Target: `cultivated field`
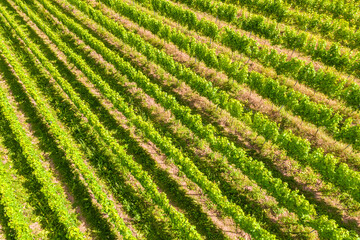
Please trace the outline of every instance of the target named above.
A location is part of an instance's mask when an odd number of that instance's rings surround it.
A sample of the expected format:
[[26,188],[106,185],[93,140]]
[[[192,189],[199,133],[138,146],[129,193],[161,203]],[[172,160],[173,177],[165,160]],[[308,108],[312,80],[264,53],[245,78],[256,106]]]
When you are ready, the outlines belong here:
[[360,239],[360,0],[42,0],[1,0],[0,8],[0,239],[155,239],[216,239]]

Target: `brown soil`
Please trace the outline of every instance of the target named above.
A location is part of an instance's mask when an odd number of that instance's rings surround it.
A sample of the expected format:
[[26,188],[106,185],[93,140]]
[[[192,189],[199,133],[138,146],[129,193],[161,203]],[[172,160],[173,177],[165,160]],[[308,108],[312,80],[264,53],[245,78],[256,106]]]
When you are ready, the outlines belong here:
[[6,238],[6,236],[3,230],[3,227],[0,223],[0,238],[1,240],[5,240]]

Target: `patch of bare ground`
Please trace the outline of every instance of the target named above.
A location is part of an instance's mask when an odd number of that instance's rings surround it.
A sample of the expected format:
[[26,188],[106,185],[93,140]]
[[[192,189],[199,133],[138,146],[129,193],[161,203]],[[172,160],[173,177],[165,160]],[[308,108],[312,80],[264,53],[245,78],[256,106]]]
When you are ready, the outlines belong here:
[[[217,54],[221,53],[230,56],[233,61],[245,62],[246,61],[250,67],[249,70],[258,72],[263,74],[274,79],[280,79],[281,84],[283,84],[296,90],[308,96],[312,101],[330,106],[332,108],[336,111],[341,113],[348,117],[351,117],[360,123],[360,114],[348,107],[344,107],[347,105],[343,101],[331,99],[324,94],[320,92],[315,91],[311,88],[303,84],[301,84],[289,77],[282,76],[278,76],[274,69],[264,66],[256,60],[247,60],[248,58],[242,54],[234,53],[228,48],[223,46],[215,41],[211,41],[211,45],[208,37],[201,36],[197,33],[193,31],[189,31],[188,29],[177,24],[168,18],[165,18],[157,14],[154,16],[151,14],[152,12],[145,8],[137,5],[138,8],[154,17],[159,20],[160,20],[173,28],[176,28],[185,34],[189,36],[193,36],[199,41],[203,43],[207,43],[211,48],[215,49]],[[109,17],[113,18],[112,16]]]
[[[298,184],[305,191],[313,190],[310,193],[313,195],[321,195],[321,200],[325,202],[330,205],[336,205],[335,208],[338,209],[347,209],[347,206],[338,206],[338,200],[331,196],[327,196],[329,195],[325,192],[331,189],[334,191],[338,191],[338,189],[336,190],[331,185],[324,183],[318,184],[320,183],[315,184],[314,179],[309,180],[307,175],[310,173],[311,176],[318,176],[314,174],[310,168],[301,168],[296,162],[292,160],[287,157],[281,161],[275,156],[279,156],[281,151],[277,150],[279,152],[270,154],[270,157],[275,158],[277,163],[276,165],[285,176],[293,176],[294,174],[298,174],[295,177]],[[195,104],[200,102],[203,103],[204,99],[201,101],[198,99],[190,99],[189,101]],[[249,139],[249,136],[255,137],[253,133],[248,129],[248,138],[241,137],[245,139]],[[207,110],[209,112],[209,116],[213,114],[215,106]],[[266,153],[262,149],[258,147],[257,151],[260,155]],[[229,123],[230,116],[228,116],[223,120],[231,126],[233,125]],[[347,217],[347,214],[351,215],[355,214],[345,211],[345,217]],[[184,96],[186,99],[184,92],[179,92],[179,95]],[[245,130],[238,130],[237,135],[238,133]],[[252,143],[248,143],[249,148]],[[201,109],[205,111],[207,109]],[[323,196],[322,193],[323,192],[325,193]],[[174,84],[177,85],[176,81]],[[267,156],[267,154],[264,155]],[[307,188],[304,187],[307,186]]]
[[6,240],[6,236],[3,229],[4,229],[2,225],[0,223],[0,239],[2,240]]
[[[258,45],[261,49],[264,45],[270,49],[274,49],[279,53],[285,53],[288,57],[289,61],[293,56],[303,61],[307,64],[311,62],[313,63],[316,70],[320,70],[321,69],[326,72],[334,73],[341,77],[342,79],[346,79],[347,84],[354,82],[360,86],[360,80],[356,76],[352,75],[352,79],[348,79],[349,73],[344,73],[335,69],[334,67],[330,67],[320,61],[313,60],[312,57],[298,51],[294,51],[293,49],[289,49],[280,45],[274,45],[268,40],[264,38],[254,34],[231,25],[224,21],[216,19],[217,18],[212,15],[189,8],[187,5],[173,2],[173,4],[179,6],[183,9],[189,10],[195,13],[198,19],[205,19],[213,22],[221,29],[228,27],[234,30],[242,35],[246,35],[252,39],[257,41],[263,45]],[[341,50],[342,54],[345,54],[345,52],[351,52],[350,57],[355,57],[356,53],[355,51],[352,51],[346,47],[342,47]],[[282,26],[282,29],[279,29],[281,33],[284,33],[285,27],[292,28],[288,26]],[[327,48],[329,49],[331,44],[325,40],[327,43]],[[246,14],[249,15],[249,13]]]
[[[81,72],[72,65],[68,64],[67,60],[64,54],[57,49],[56,45],[52,43],[46,35],[22,12],[17,7],[14,3],[10,1],[10,4],[17,10],[19,14],[28,24],[49,47],[68,68],[79,79],[84,77]],[[48,161],[42,163],[47,170],[52,172],[55,176],[53,180],[56,183],[60,184],[64,191],[68,199],[73,206],[75,206],[75,201],[67,186],[58,170],[57,170],[53,160],[49,157],[49,153],[42,153],[43,157]],[[135,236],[137,235],[136,231],[129,223],[129,217],[124,212],[121,205],[117,202],[110,192],[107,192],[104,184],[101,179],[97,178],[98,184],[102,186],[109,199],[115,203],[116,209],[120,217],[122,217]],[[91,238],[95,238],[90,227],[79,206],[73,209],[69,206],[68,207],[71,211],[76,212],[80,223],[80,230],[87,233]],[[34,144],[39,144],[38,140],[31,131],[31,124],[29,125],[19,110],[18,116],[21,116],[20,119],[24,126],[28,125],[28,135],[32,140]],[[57,84],[55,80],[51,77],[49,81],[57,90],[58,94],[59,94],[75,108],[76,108],[71,102],[69,98]],[[78,175],[84,186],[87,186],[86,182],[81,173],[72,162],[70,165]],[[96,200],[92,192],[88,189],[93,205],[102,210],[102,207]],[[95,172],[84,157],[83,161],[90,170],[90,171]],[[57,124],[66,131],[65,128],[59,120]],[[36,106],[36,103],[30,98],[33,105]],[[87,121],[85,117],[81,116],[83,121]],[[48,72],[44,69],[48,76],[52,76]],[[109,218],[105,213],[103,218]],[[53,113],[55,111],[49,107],[49,108]],[[36,60],[38,65],[40,63]],[[21,85],[25,88],[21,82]]]
[[[279,110],[281,107],[274,106],[271,102],[258,95],[245,86],[229,81],[225,75],[207,67],[201,63],[194,63],[194,59],[189,56],[185,53],[181,51],[175,46],[169,43],[164,43],[156,36],[133,23],[128,21],[124,18],[117,16],[114,12],[110,13],[108,8],[103,6],[103,11],[112,16],[109,16],[119,22],[129,29],[134,30],[145,39],[154,44],[162,46],[166,53],[172,56],[177,61],[194,70],[200,75],[210,80],[217,85],[221,86],[225,86],[231,82],[232,90],[231,95],[235,98],[244,103],[253,109],[261,112],[269,116],[274,121],[280,123],[286,120],[288,125],[286,127],[302,137],[307,139],[312,143],[313,147],[321,147],[327,152],[331,153],[348,162],[351,167],[358,170],[360,163],[360,154],[355,151],[350,147],[346,148],[347,144],[335,140],[330,136],[321,127],[319,130],[312,124],[302,120],[302,119],[284,110],[280,112]],[[112,40],[107,40],[112,43]],[[110,35],[105,38],[108,39]]]

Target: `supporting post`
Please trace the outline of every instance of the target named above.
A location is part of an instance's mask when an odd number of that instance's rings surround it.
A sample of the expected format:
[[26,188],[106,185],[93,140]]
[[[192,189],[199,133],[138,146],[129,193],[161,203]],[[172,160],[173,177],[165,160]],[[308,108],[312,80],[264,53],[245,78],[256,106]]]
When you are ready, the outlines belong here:
[[314,136],[315,138],[319,130],[319,128],[317,128],[317,130]]
[[284,105],[282,105],[279,110],[278,112],[280,112]]
[[344,150],[343,148],[343,151],[347,149],[351,144],[348,144]]
[[291,58],[295,50],[295,46],[292,53],[291,52],[290,58]]

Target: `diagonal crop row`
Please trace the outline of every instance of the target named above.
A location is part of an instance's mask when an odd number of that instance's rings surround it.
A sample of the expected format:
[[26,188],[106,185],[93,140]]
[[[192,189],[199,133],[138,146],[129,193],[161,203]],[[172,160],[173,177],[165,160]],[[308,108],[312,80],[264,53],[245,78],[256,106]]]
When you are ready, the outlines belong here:
[[[139,97],[144,97],[143,93],[132,93],[135,89],[134,87],[130,87],[134,84],[128,84],[129,80],[121,75],[114,69],[109,74],[108,70],[109,64],[102,61],[100,62],[96,61],[95,52],[92,51],[91,55],[85,54],[89,52],[88,51],[86,45],[83,43],[78,44],[72,43],[74,39],[79,39],[71,32],[66,31],[68,36],[64,38],[65,43],[69,41],[68,37],[71,36],[70,45],[71,49],[76,49],[78,54],[81,55],[90,67],[97,70],[97,73],[103,77],[109,83],[111,87],[115,89],[127,102],[131,102],[137,114],[142,115],[145,119],[149,119],[148,115],[148,111],[144,107],[143,102],[139,102]],[[161,185],[162,190],[170,194],[169,199],[175,205],[179,208],[184,206],[182,200],[184,200],[189,204],[189,200],[186,200],[186,198],[194,200],[195,205],[198,205],[197,197],[193,198],[186,197],[183,199],[182,194],[175,193],[177,195],[174,200],[174,190],[176,189],[173,185],[174,185],[172,178],[170,179],[164,178],[163,175],[167,175],[169,173],[164,170],[160,170],[162,178],[153,180],[161,182],[157,185]],[[210,236],[212,232],[207,232],[205,235],[203,231],[210,231],[202,228],[206,222],[208,225],[214,219],[212,214],[208,220],[201,218],[202,223],[197,221],[199,217],[199,212],[195,210],[193,205],[193,209],[189,209],[192,211],[186,211],[185,215],[189,218],[196,227],[200,234],[204,234],[205,237]],[[144,163],[144,168],[150,164],[151,166],[151,175],[157,176],[159,172],[158,168],[163,168],[164,166],[162,164],[158,166],[156,163],[158,160],[152,158],[148,159],[141,155],[139,160]],[[124,138],[123,133],[120,129],[120,132],[117,132],[115,137]],[[166,183],[165,185],[169,184],[173,186],[166,190],[164,188],[164,181]],[[139,151],[135,148],[132,154],[137,155]],[[129,138],[131,142],[138,138],[132,136]],[[204,199],[208,199],[205,196],[201,195],[201,203]],[[55,29],[61,34],[64,30],[64,26],[63,29],[59,30]],[[159,130],[159,126],[155,122],[157,130]],[[155,160],[156,168],[153,163],[154,159]],[[117,130],[120,127],[114,126]],[[136,92],[141,89],[136,88]],[[188,182],[187,178],[185,178],[185,182]],[[204,216],[208,215],[204,211]],[[138,100],[133,101],[134,97]],[[187,209],[188,205],[183,210]],[[161,132],[162,126],[161,125],[160,130]],[[47,12],[46,16],[49,16]],[[129,150],[129,144],[127,149]],[[169,165],[173,167],[173,164]],[[205,227],[208,228],[207,224]],[[133,129],[137,132],[138,134],[137,130]],[[146,139],[145,142],[149,140]],[[153,152],[148,152],[151,154]],[[174,178],[177,179],[177,176]],[[154,167],[156,169],[152,169]],[[179,148],[183,149],[182,147]],[[182,192],[183,190],[179,191]]]
[[[33,134],[39,139],[52,139],[52,141],[40,141],[40,147],[44,153],[50,152],[49,159],[50,166],[56,171],[58,179],[60,180],[71,202],[78,213],[82,230],[86,225],[86,231],[92,237],[99,234],[105,234],[111,238],[119,235],[115,227],[111,225],[107,215],[101,211],[101,207],[95,198],[84,179],[74,167],[73,163],[66,159],[66,154],[48,129],[48,124],[37,111],[36,105],[26,91],[11,72],[6,72],[5,78],[17,101],[21,103],[25,115],[30,117],[27,121],[31,123]],[[66,129],[78,143],[77,147],[84,153],[82,160],[89,164],[93,157],[89,152],[89,148],[84,146],[84,134],[92,131],[85,130],[75,137],[74,132],[78,133],[81,124],[68,125],[69,122],[73,123],[76,118],[85,121],[67,98],[60,88],[55,84],[48,72],[44,70],[30,50],[26,46],[17,35],[15,31],[10,32],[11,27],[7,24],[2,23],[8,31],[14,53],[28,74],[30,79],[37,84],[38,89],[43,93],[48,105],[49,109],[53,110],[54,115],[62,126],[61,127]],[[55,64],[67,78],[69,75],[63,67],[60,62],[53,62],[54,57],[60,57],[56,55],[52,58],[50,49],[40,41],[36,41],[47,58]],[[40,208],[47,222],[37,219],[45,229],[51,228],[52,220],[46,214],[45,209]],[[31,27],[26,37],[34,40],[39,38],[33,34]],[[123,218],[123,206],[117,204],[116,207]],[[66,236],[56,231],[50,230],[49,234],[54,234],[58,236]],[[64,107],[70,105],[70,109],[77,115],[68,114],[71,112]],[[102,180],[97,177],[96,180],[98,185],[102,185]],[[95,167],[88,165],[90,171],[94,171]],[[23,19],[24,16],[21,11],[17,11]],[[107,198],[113,198],[113,195],[108,193]],[[35,197],[35,204],[40,200]],[[40,40],[45,36],[40,34]],[[60,102],[56,105],[54,99]],[[35,191],[30,190],[31,196]],[[13,10],[11,5],[7,7]],[[52,225],[56,228],[58,225]],[[99,158],[95,159],[100,162]]]
[[[264,64],[273,66],[280,74],[292,74],[296,79],[297,73],[304,68],[306,72],[309,68],[313,69],[313,65],[307,65],[302,61],[291,59],[291,61],[286,60],[286,55],[277,53],[275,50],[269,51],[268,47],[262,46],[258,49],[258,47],[256,42],[248,37],[239,35],[236,50],[239,50],[249,56],[257,59]],[[348,91],[342,90],[344,91],[338,92],[345,86],[343,86],[346,81],[343,78],[340,82],[345,82],[339,85],[338,82],[338,77],[331,73],[327,72],[322,72],[311,78],[306,80],[314,79],[310,83],[310,85],[314,85],[319,90],[332,95],[344,97],[346,101],[353,103],[353,106],[358,107],[356,99],[350,100],[353,98],[359,93],[353,92],[358,87],[356,84],[345,83],[351,87],[347,87]],[[190,23],[185,20],[187,20],[186,15],[193,13],[188,10],[183,10],[179,7],[168,3],[161,5],[147,4],[148,7],[155,8],[163,14],[172,18],[177,21],[179,21],[183,24],[188,26],[191,30],[193,24],[189,25]],[[332,51],[327,51],[326,46],[322,43],[317,46],[322,49],[320,55],[328,54],[340,56],[339,48],[336,46],[330,50]],[[219,30],[217,34],[219,36],[220,40],[227,37],[229,32],[225,32],[225,35]],[[269,53],[278,57],[271,56],[271,59],[263,58]],[[291,42],[298,44],[301,39],[292,39]],[[316,43],[309,45],[309,49],[315,49]],[[238,34],[232,30],[227,28],[233,36]],[[165,12],[165,9],[169,9],[171,6],[174,10]],[[296,38],[300,38],[294,33],[290,34]],[[175,9],[180,13],[174,14]],[[320,84],[322,79],[322,81],[327,84]],[[359,69],[356,65],[353,69]],[[300,76],[297,80],[301,81]],[[240,49],[238,48],[240,43]]]

